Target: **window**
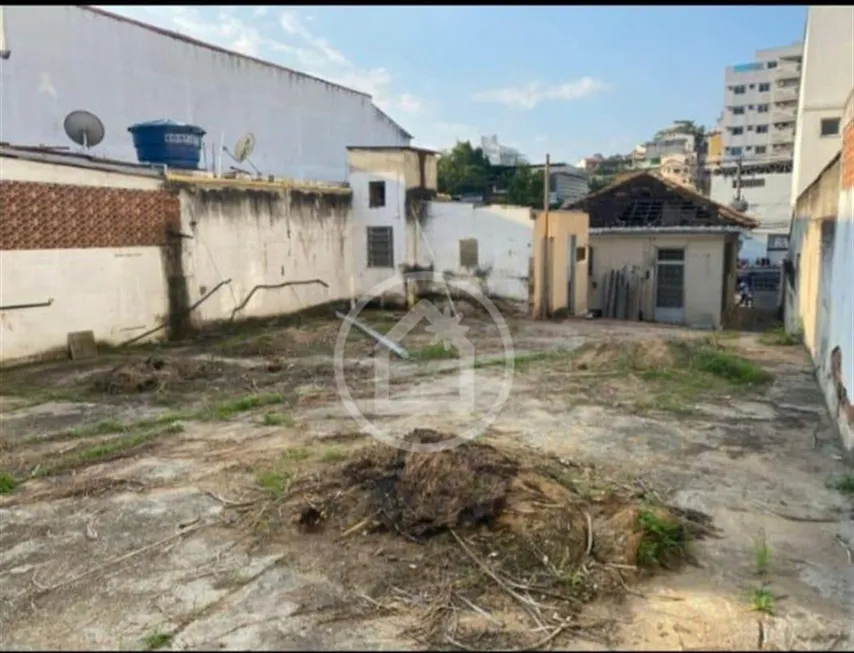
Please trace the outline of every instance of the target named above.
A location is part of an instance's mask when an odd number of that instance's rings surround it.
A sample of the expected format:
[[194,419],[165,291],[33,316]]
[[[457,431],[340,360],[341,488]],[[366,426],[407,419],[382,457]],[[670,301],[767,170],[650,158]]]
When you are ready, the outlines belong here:
[[767,104],[760,104],[762,105],[757,105],[757,112],[762,113],[767,113],[769,110],[769,105]]
[[479,264],[478,249],[478,239],[461,239],[459,242],[459,261],[461,267],[477,268]]
[[748,110],[752,110],[751,111],[755,109],[754,105],[748,105]]
[[766,124],[762,125],[757,125],[756,128],[756,133],[767,133],[768,131],[768,126],[769,125]]
[[767,249],[770,251],[781,251],[788,250],[788,235],[780,234],[772,234],[768,236],[767,245]]
[[767,146],[756,146],[755,149],[755,153],[758,154],[765,154],[767,150]]
[[742,148],[740,147],[732,147],[730,153],[733,155],[738,156],[742,154]]
[[834,136],[839,134],[840,128],[840,118],[825,118],[821,120],[820,133],[821,136]]
[[739,135],[743,134],[743,127],[738,126],[740,127],[733,127],[732,130],[732,134],[735,135]]
[[771,88],[771,84],[769,83],[760,83],[758,89],[759,92],[769,92]]
[[746,89],[744,85],[737,85],[732,88],[734,94],[739,95],[744,94]]
[[778,63],[775,61],[770,61],[768,62],[767,63],[767,69],[773,69],[777,67]]
[[372,208],[385,207],[385,181],[371,181],[369,184],[369,207]]
[[[741,180],[741,189],[750,188],[765,187],[765,179],[760,177],[761,178],[749,178]],[[734,189],[738,188],[738,180],[732,180],[732,186]]]
[[749,89],[753,89],[755,88],[755,84],[751,83],[750,85],[749,83]]
[[394,268],[393,243],[393,227],[367,227],[367,266],[370,268]]
[[588,248],[582,247],[576,247],[576,262],[579,263],[586,261],[586,249]]
[[735,115],[743,115],[745,110],[743,106],[734,106],[732,109],[732,113]]
[[754,130],[754,126],[752,125],[748,125],[746,129],[748,130],[746,131],[752,131]]
[[588,276],[593,279],[594,271],[594,262],[593,264],[594,253],[593,248],[588,246],[589,255],[587,260],[588,262]]

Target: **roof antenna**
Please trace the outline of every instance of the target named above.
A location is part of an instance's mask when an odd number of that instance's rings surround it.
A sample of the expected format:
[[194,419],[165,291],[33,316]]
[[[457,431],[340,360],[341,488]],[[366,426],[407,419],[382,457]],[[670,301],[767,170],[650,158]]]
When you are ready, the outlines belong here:
[[257,168],[250,158],[255,146],[255,137],[253,133],[248,132],[236,141],[234,149],[234,153],[230,152],[226,146],[221,147],[235,162],[239,163],[248,162],[259,177],[262,175],[261,171]]
[[10,58],[11,52],[8,45],[5,26],[5,7],[0,5],[0,59],[7,60]]
[[96,146],[102,142],[105,136],[105,128],[101,120],[94,114],[88,111],[82,110],[76,110],[71,112],[65,117],[64,124],[64,130],[69,139],[86,150]]

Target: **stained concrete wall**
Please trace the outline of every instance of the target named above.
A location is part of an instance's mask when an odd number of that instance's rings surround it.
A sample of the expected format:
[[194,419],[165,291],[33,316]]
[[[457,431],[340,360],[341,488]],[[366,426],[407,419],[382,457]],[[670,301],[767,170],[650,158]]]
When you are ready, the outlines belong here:
[[[584,315],[588,310],[589,220],[587,213],[576,211],[551,211],[547,213],[536,211],[532,250],[533,280],[530,299],[531,314],[539,317],[544,299],[548,301],[547,312],[551,314],[565,311],[575,315]],[[575,236],[576,257],[575,270],[571,270],[570,236]],[[545,248],[548,247],[548,277],[543,261]],[[572,299],[569,293],[571,276],[573,283]],[[579,259],[578,250],[584,251],[584,260]],[[547,277],[547,289],[542,288]]]
[[[426,217],[421,228],[423,237],[419,245],[419,264],[425,265],[433,264],[435,272],[443,277],[461,280],[473,284],[488,295],[520,301],[528,300],[529,264],[534,223],[531,210],[523,207],[478,206],[466,202],[429,202]],[[464,266],[460,256],[461,240],[477,240],[477,266]]]
[[[854,451],[854,283],[854,198],[854,182],[848,168],[854,161],[840,157],[833,160],[797,199],[790,241],[790,259],[793,263],[793,273],[786,289],[786,326],[788,331],[802,333],[805,345],[816,367],[816,377],[825,394],[829,410],[836,420],[843,445],[848,451]],[[854,108],[850,107],[845,114],[849,124],[854,122]],[[852,141],[843,145],[854,148],[854,129],[846,133]]]
[[593,264],[590,280],[590,307],[602,310],[604,306],[605,275],[612,269],[621,269],[625,266],[637,267],[641,278],[648,278],[643,285],[640,306],[645,321],[655,321],[656,250],[660,248],[671,249],[685,249],[684,294],[684,325],[701,327],[716,327],[721,324],[725,281],[731,276],[725,269],[725,234],[652,235],[647,233],[634,235],[614,234],[595,234],[590,236],[590,246]]
[[252,187],[242,187],[238,184],[214,186],[185,184],[180,191],[182,232],[191,238],[183,238],[182,263],[190,305],[194,304],[221,282],[231,280],[196,309],[192,317],[196,325],[225,320],[272,316],[297,311],[350,296],[351,254],[348,240],[351,200],[349,193],[313,191],[306,189],[285,189],[257,184]]

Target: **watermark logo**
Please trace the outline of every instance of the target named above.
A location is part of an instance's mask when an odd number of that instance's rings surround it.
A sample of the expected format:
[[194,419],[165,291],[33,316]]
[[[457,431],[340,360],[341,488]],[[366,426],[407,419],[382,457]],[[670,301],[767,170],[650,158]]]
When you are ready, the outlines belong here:
[[[461,280],[443,281],[456,301],[463,300],[470,305],[482,307],[498,329],[503,351],[488,361],[504,372],[496,382],[493,374],[479,383],[476,377],[476,348],[460,315],[455,315],[449,303],[444,312],[428,299],[420,299],[388,332],[379,334],[397,345],[414,329],[426,322],[426,332],[433,334],[433,346],[441,346],[455,354],[447,359],[453,370],[424,378],[403,373],[406,388],[392,399],[390,387],[393,371],[402,367],[391,364],[396,355],[380,343],[373,358],[373,396],[355,401],[345,377],[345,345],[350,332],[363,309],[371,302],[390,293],[405,295],[404,281],[396,276],[376,285],[361,297],[341,325],[334,350],[334,365],[337,388],[344,407],[365,432],[384,443],[413,452],[435,452],[454,448],[481,435],[498,417],[511,392],[514,368],[513,345],[509,327],[494,303],[475,285]],[[415,428],[428,426],[432,423],[451,423],[447,428],[437,426],[436,430],[456,433],[454,437],[435,443],[410,442],[403,437]],[[407,281],[418,284],[435,282],[434,274],[427,272],[407,274]]]

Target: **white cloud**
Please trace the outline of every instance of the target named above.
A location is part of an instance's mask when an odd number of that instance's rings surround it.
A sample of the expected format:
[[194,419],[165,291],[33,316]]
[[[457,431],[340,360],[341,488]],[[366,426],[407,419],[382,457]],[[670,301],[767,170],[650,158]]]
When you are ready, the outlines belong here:
[[383,67],[367,69],[358,66],[330,44],[326,38],[317,35],[306,25],[312,17],[303,18],[296,9],[285,9],[280,16],[280,25],[285,34],[299,41],[298,45],[291,46],[287,49],[309,73],[369,94],[377,105],[384,110],[397,111],[409,114],[417,114],[423,110],[423,101],[409,92],[397,93],[393,90],[392,75]]
[[503,104],[510,107],[524,109],[532,109],[544,101],[572,101],[596,94],[607,88],[605,83],[588,76],[576,80],[557,85],[545,86],[537,81],[525,87],[497,89],[475,93],[472,98],[477,101]]

